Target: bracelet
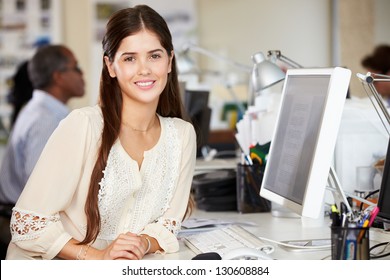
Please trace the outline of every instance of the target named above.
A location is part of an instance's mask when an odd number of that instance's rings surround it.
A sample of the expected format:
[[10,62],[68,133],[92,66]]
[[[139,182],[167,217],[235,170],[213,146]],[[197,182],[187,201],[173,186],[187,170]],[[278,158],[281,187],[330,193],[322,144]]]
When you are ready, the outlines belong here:
[[145,236],[144,236],[147,241],[148,245],[146,251],[145,250],[145,255],[148,253],[151,248],[151,243],[149,238]]
[[82,259],[83,260],[85,260],[87,255],[87,253],[91,245],[89,244],[88,244],[85,250],[84,255]]
[[84,246],[81,246],[81,247],[76,257],[76,260],[81,260],[80,255],[81,257],[81,253],[82,251]]
[[[90,247],[89,243],[88,245],[82,246],[81,247],[76,257],[77,260],[85,260],[87,255],[87,251],[88,251]],[[84,248],[85,246],[86,248],[84,252],[83,256],[81,259],[81,254]]]

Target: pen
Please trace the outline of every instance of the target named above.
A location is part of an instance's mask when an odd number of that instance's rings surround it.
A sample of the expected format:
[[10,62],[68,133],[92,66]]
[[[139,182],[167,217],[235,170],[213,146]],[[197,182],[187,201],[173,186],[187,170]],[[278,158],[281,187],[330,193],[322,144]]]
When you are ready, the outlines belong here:
[[365,233],[367,229],[366,229],[369,225],[369,221],[370,220],[366,219],[363,224],[362,227],[362,229],[359,234],[358,239],[357,239],[359,244],[360,244],[364,234]]
[[345,236],[346,238],[344,239],[345,247],[344,258],[342,258],[348,260],[352,260],[356,259],[357,251],[357,242],[355,230],[356,226],[355,224],[350,224],[346,230],[347,234]]
[[253,162],[250,156],[246,154],[244,154],[245,159],[249,165],[253,165]]
[[370,212],[365,212],[363,218],[359,221],[358,226],[361,227],[364,225],[365,221],[368,221],[368,219],[370,216]]
[[332,226],[340,226],[341,224],[339,212],[336,205],[332,205],[331,208],[331,214],[332,222]]
[[369,222],[368,226],[370,227],[373,223],[379,211],[379,207],[376,207],[371,211],[370,216]]
[[340,209],[342,217],[342,222],[341,226],[344,227],[346,226],[347,218],[347,207],[344,202],[341,202],[340,205]]

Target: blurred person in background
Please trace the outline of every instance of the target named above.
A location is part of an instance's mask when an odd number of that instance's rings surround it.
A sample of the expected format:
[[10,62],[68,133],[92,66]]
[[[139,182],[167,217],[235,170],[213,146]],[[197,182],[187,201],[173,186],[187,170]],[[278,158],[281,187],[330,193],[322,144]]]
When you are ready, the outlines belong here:
[[9,219],[12,209],[20,195],[47,141],[61,120],[68,115],[69,109],[66,104],[71,97],[83,97],[85,84],[82,72],[72,51],[64,45],[49,45],[39,48],[28,64],[28,73],[34,88],[33,96],[21,111],[11,132],[0,168],[0,188],[1,220],[1,241],[8,244],[10,240]]
[[12,105],[13,109],[11,117],[11,124],[10,128],[12,129],[13,126],[19,113],[22,108],[32,97],[33,90],[33,86],[29,78],[28,73],[28,61],[23,61],[18,67],[14,75],[10,80],[11,84],[11,88],[10,92],[8,96],[8,102]]
[[[361,63],[364,68],[369,72],[376,74],[378,74],[390,76],[390,45],[379,45],[374,49],[373,53],[368,55],[362,59]],[[378,92],[383,98],[385,100],[388,107],[390,106],[390,82],[374,82],[373,84]]]
[[[14,75],[10,79],[11,86],[10,87],[10,91],[7,96],[8,101],[13,107],[11,118],[10,127],[10,131],[13,126],[20,111],[23,107],[32,97],[33,92],[34,88],[28,74],[28,59],[19,64]],[[38,49],[39,48],[50,44],[50,41],[46,38],[39,38],[32,46]]]

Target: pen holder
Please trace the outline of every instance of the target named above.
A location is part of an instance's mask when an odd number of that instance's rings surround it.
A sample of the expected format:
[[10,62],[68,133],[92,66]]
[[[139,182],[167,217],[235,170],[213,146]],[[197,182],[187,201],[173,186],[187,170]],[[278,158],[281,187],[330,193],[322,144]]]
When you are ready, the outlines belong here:
[[332,260],[370,260],[369,249],[369,227],[361,228],[363,227],[337,227],[333,226],[331,229],[331,248]]
[[237,208],[238,212],[243,213],[266,212],[271,212],[271,202],[263,198],[259,195],[263,177],[264,171],[264,165],[257,164],[249,165],[242,164],[238,164],[237,169]]

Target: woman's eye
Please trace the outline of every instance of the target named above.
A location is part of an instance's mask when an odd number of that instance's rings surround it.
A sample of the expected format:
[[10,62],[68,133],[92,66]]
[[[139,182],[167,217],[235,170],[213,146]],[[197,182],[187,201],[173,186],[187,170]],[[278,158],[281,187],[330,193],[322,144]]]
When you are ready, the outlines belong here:
[[127,57],[123,60],[131,62],[135,60],[135,58],[130,56],[131,57]]
[[161,58],[161,55],[159,54],[152,54],[151,57],[152,59],[156,59]]

